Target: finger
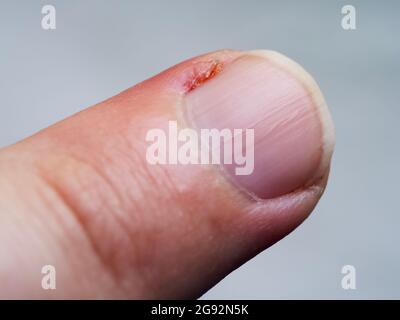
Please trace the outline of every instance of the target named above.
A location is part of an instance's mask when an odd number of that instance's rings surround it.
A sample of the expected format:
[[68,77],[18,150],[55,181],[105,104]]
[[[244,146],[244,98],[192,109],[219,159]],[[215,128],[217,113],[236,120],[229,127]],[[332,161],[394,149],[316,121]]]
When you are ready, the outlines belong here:
[[[80,113],[2,151],[0,161],[0,170],[8,183],[8,200],[2,205],[15,213],[23,223],[16,226],[15,219],[3,214],[3,224],[16,231],[7,233],[1,245],[12,248],[16,238],[25,243],[11,253],[19,256],[12,261],[26,262],[23,253],[29,251],[29,265],[13,286],[16,295],[52,296],[57,297],[196,298],[245,261],[283,237],[304,220],[315,206],[325,187],[334,140],[332,122],[320,90],[312,78],[298,65],[280,54],[268,51],[239,52],[235,51],[219,51],[186,61],[110,99]],[[238,129],[253,129],[254,142],[232,151],[232,163],[212,164],[182,164],[178,149],[169,149],[173,141],[168,141],[175,126],[178,131],[189,127],[200,136],[203,129],[227,129],[234,137]],[[44,293],[37,284],[37,271],[45,264],[54,264],[57,269],[57,291]],[[165,133],[167,154],[149,152],[162,145],[154,133]],[[1,273],[11,272],[14,263],[10,262]],[[213,151],[228,148],[233,138]],[[18,174],[9,172],[10,167],[17,168]],[[39,231],[51,229],[50,235]]]

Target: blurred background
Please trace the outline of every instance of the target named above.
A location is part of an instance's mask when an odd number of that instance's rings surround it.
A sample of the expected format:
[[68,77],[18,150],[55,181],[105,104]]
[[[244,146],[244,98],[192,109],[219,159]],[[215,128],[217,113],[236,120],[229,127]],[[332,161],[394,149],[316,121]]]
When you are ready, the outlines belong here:
[[[335,298],[345,299],[364,298],[400,298],[400,207],[399,203],[400,159],[399,141],[400,135],[400,62],[400,1],[342,1],[336,0],[292,1],[221,1],[210,0],[194,1],[114,1],[0,0],[0,146],[11,144],[86,107],[101,101],[189,57],[222,48],[247,49],[265,48],[280,51],[303,65],[316,79],[325,95],[336,125],[337,141],[328,189],[312,216],[290,235],[234,272],[204,295],[202,299]],[[42,6],[52,4],[56,10],[56,30],[42,30]],[[356,30],[343,30],[341,23],[343,16],[341,10],[344,5],[353,5],[356,10]],[[353,265],[356,270],[356,290],[344,290],[341,285],[343,265]]]

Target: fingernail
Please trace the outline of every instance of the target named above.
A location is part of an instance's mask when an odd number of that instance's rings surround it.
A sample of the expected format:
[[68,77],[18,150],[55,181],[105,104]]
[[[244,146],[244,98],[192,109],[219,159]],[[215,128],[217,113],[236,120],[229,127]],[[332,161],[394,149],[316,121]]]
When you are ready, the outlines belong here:
[[189,120],[196,129],[231,129],[229,130],[241,129],[244,135],[247,129],[249,137],[254,132],[254,143],[247,145],[243,136],[242,156],[254,155],[253,170],[247,174],[238,174],[235,156],[238,150],[233,151],[233,163],[222,164],[234,184],[258,198],[267,199],[284,195],[311,184],[325,174],[328,169],[334,145],[334,131],[331,118],[320,89],[310,75],[295,62],[276,52],[260,50],[248,52],[224,66],[218,74],[186,94],[184,100],[187,115]]

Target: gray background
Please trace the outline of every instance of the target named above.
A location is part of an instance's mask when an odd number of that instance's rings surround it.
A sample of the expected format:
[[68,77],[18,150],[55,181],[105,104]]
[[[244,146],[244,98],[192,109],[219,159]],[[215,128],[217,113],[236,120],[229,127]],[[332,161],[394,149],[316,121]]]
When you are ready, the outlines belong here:
[[[98,102],[182,60],[201,53],[222,48],[250,49],[265,48],[277,50],[298,61],[315,76],[324,93],[333,115],[337,132],[337,143],[329,186],[325,195],[311,217],[293,233],[231,274],[206,294],[205,298],[400,298],[400,251],[398,188],[400,155],[398,138],[400,133],[399,112],[400,1],[141,1],[9,1],[0,1],[0,146],[10,144],[83,108]],[[41,7],[46,4],[54,4],[57,11],[57,28],[54,32],[41,30]],[[357,11],[357,31],[346,31],[341,28],[341,7],[346,4],[353,4]],[[341,266],[353,264],[357,271],[357,290],[341,289]]]

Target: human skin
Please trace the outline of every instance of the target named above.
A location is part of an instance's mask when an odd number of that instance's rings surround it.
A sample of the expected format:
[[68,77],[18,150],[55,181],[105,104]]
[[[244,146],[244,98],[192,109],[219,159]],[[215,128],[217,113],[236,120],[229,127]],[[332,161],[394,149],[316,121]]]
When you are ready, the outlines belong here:
[[[109,99],[70,117],[22,141],[0,150],[0,298],[135,299],[174,299],[197,298],[230,272],[295,229],[311,212],[325,189],[334,142],[334,134],[330,116],[317,85],[299,66],[280,55],[269,51],[245,52],[222,50],[187,60]],[[233,176],[229,166],[223,168],[217,165],[150,165],[146,159],[146,133],[153,128],[166,129],[169,120],[177,121],[181,127],[212,128],[255,128],[255,170],[251,176]],[[57,272],[57,289],[42,290],[43,265],[53,265]]]

